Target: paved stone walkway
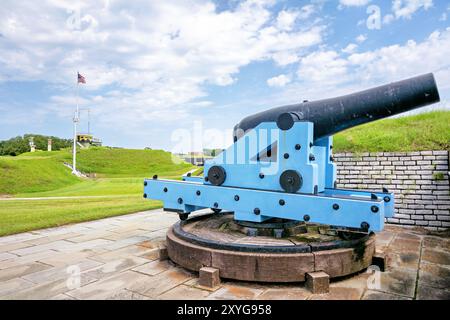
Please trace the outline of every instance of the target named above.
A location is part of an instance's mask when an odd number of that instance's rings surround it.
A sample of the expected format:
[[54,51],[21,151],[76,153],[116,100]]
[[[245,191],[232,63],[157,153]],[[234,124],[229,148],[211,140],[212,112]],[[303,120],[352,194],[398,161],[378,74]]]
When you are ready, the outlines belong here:
[[356,276],[332,282],[329,294],[311,295],[302,284],[270,285],[229,281],[224,281],[220,287],[213,292],[198,287],[196,274],[184,270],[167,261],[160,262],[157,258],[159,243],[163,241],[168,227],[179,219],[177,215],[157,210],[149,211],[90,222],[14,235],[0,238],[0,299],[285,299],[450,299],[450,239],[428,235],[422,232],[404,228],[389,226],[377,236],[377,250],[386,252],[390,261],[390,268],[386,272],[374,273],[365,272]]

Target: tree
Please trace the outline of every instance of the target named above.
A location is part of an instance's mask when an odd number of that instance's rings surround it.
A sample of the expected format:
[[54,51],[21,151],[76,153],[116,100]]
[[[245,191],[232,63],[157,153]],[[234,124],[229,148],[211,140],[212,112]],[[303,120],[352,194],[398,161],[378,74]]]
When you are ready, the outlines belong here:
[[14,156],[30,151],[29,140],[30,136],[34,138],[34,143],[37,149],[42,150],[47,150],[48,140],[50,137],[52,140],[52,150],[59,150],[62,148],[70,147],[72,144],[72,139],[63,139],[56,137],[52,136],[48,136],[33,134],[25,134],[23,137],[19,136],[12,138],[8,140],[0,141],[0,156],[5,155],[9,155]]

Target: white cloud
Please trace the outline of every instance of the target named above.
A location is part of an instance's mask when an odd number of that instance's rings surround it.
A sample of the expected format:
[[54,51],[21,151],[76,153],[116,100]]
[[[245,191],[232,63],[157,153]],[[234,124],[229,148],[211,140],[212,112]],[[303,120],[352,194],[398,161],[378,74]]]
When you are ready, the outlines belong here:
[[355,40],[359,43],[361,43],[367,40],[367,36],[362,34],[361,34],[357,36]]
[[396,18],[398,19],[401,18],[410,19],[415,12],[422,8],[425,10],[427,10],[433,6],[433,0],[393,0],[392,9]]
[[283,10],[281,11],[280,11],[277,17],[277,27],[281,30],[292,30],[292,29],[299,14],[299,12],[297,11],[289,11]]
[[[240,3],[228,10],[218,11],[213,3],[199,0],[189,1],[176,0],[168,2],[139,1],[77,1],[80,5],[79,15],[75,3],[56,0],[33,2],[22,2],[7,0],[1,6],[9,10],[0,10],[0,32],[2,36],[0,43],[0,81],[16,80],[21,81],[43,80],[59,87],[63,91],[57,96],[67,96],[67,101],[57,97],[50,101],[49,110],[62,106],[73,111],[73,96],[77,69],[86,77],[87,84],[81,87],[82,94],[102,117],[103,121],[116,121],[124,117],[131,122],[147,121],[151,119],[175,119],[189,114],[189,108],[198,107],[194,102],[207,96],[205,85],[227,86],[237,82],[240,68],[257,61],[272,60],[283,66],[298,61],[298,53],[322,42],[325,27],[319,24],[294,26],[296,19],[307,19],[315,10],[310,4],[295,11],[285,11],[274,17],[271,8],[274,2],[250,0]],[[99,96],[98,90],[107,89],[117,94],[101,93],[102,99],[94,98]]]
[[314,5],[310,4],[302,7],[299,12],[298,18],[303,20],[308,18],[316,11],[316,7]]
[[347,53],[353,53],[356,49],[359,46],[353,43],[351,43],[349,44],[343,49],[342,48],[342,52]]
[[336,78],[342,79],[347,76],[347,69],[348,61],[340,57],[338,53],[330,50],[331,51],[320,51],[312,53],[301,59],[299,69],[297,74],[300,79],[312,83],[317,82],[326,83],[331,81],[334,82]]
[[284,51],[282,52],[278,52],[274,54],[272,58],[273,58],[276,63],[281,66],[285,66],[296,62],[300,59],[299,58],[295,52]]
[[[396,81],[430,72],[434,73],[441,97],[449,96],[450,92],[450,66],[447,61],[450,54],[450,27],[443,31],[435,31],[421,42],[410,40],[405,43],[382,47],[372,51],[368,51],[346,55],[331,50],[327,51],[316,51],[301,59],[298,72],[298,79],[290,84],[286,96],[300,96],[308,100],[320,99],[349,93],[392,81]],[[441,104],[437,104],[427,108],[450,108],[450,102],[444,100]],[[292,101],[284,101],[288,104]]]
[[393,14],[388,14],[384,16],[383,19],[383,23],[386,24],[390,24],[395,18]]
[[311,5],[306,5],[302,7],[298,10],[284,10],[280,11],[277,17],[276,22],[278,29],[288,31],[292,30],[296,20],[298,19],[303,20],[309,18],[315,11],[315,6],[310,4]]
[[[396,79],[422,73],[431,72],[435,72],[437,78],[446,79],[450,74],[450,67],[448,64],[448,58],[450,55],[450,27],[443,32],[435,31],[424,41],[420,43],[410,40],[403,45],[394,45],[380,48],[374,51],[369,51],[361,54],[357,53],[349,56],[348,60],[353,66],[357,68],[356,74],[360,74],[365,79]],[[444,82],[440,85],[449,86],[448,83]]]
[[267,81],[268,86],[275,87],[282,87],[289,83],[291,81],[290,77],[283,74],[280,75],[269,79]]
[[367,5],[370,1],[371,0],[341,0],[339,1],[340,5],[345,6],[363,6]]

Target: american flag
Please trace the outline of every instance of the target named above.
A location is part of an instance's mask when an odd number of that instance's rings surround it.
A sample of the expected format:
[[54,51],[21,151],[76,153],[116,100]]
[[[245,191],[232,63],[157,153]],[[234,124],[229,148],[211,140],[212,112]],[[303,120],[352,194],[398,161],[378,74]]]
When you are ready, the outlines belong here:
[[78,83],[82,83],[85,84],[86,82],[85,77],[78,73]]

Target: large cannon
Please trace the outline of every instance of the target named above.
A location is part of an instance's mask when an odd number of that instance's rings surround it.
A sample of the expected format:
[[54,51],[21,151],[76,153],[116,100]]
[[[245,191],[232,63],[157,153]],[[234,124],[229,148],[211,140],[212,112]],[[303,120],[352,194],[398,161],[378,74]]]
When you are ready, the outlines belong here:
[[[164,201],[164,210],[178,213],[181,220],[167,231],[167,247],[169,256],[174,262],[197,272],[203,267],[212,267],[220,270],[221,277],[251,281],[304,281],[307,273],[315,271],[324,271],[331,277],[341,277],[361,270],[371,265],[375,247],[373,232],[383,230],[385,217],[392,217],[394,213],[394,195],[382,186],[377,190],[349,190],[336,188],[336,168],[332,154],[332,134],[365,123],[390,116],[439,101],[439,96],[432,73],[337,98],[297,104],[271,109],[244,118],[234,129],[234,143],[214,158],[205,162],[204,177],[196,177],[186,174],[181,181],[159,179],[155,176],[144,181],[144,197]],[[332,226],[324,233],[309,235],[309,229],[312,224]],[[210,207],[214,213],[187,219],[192,212]],[[304,240],[308,236],[313,240]]]
[[234,128],[234,139],[236,140],[241,137],[243,133],[248,131],[263,122],[276,121],[282,113],[290,113],[295,121],[309,121],[314,123],[314,138],[319,139],[325,136],[329,136],[346,129],[359,125],[428,105],[439,101],[439,95],[433,74],[427,74],[377,87],[367,90],[339,97],[311,102],[307,101],[297,104],[278,107],[249,116],[240,121]]
[[205,162],[204,177],[182,177],[186,182],[153,179],[146,181],[145,194],[150,197],[163,200],[165,209],[179,212],[181,219],[186,219],[191,212],[204,208],[211,208],[217,212],[223,209],[233,210],[236,220],[262,222],[274,217],[279,218],[313,222],[372,231],[382,230],[385,217],[393,217],[393,194],[382,188],[378,191],[346,190],[336,189],[336,169],[332,155],[332,134],[358,125],[404,112],[439,101],[439,95],[432,73],[340,97],[273,108],[244,118],[234,129],[234,144],[213,159]]

